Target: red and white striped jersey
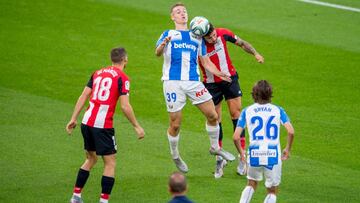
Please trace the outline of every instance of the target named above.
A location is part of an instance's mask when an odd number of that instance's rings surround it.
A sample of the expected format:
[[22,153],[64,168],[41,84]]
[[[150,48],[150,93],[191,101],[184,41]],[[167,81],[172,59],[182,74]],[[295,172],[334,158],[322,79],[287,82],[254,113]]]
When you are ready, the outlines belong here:
[[91,127],[102,128],[113,128],[113,117],[119,96],[128,94],[130,87],[130,83],[128,78],[126,74],[116,67],[111,66],[109,67],[103,68],[94,72],[89,81],[87,86],[93,89],[91,95],[89,102],[89,106],[86,111],[83,118],[82,123],[86,125]]
[[[207,56],[209,56],[211,61],[214,63],[218,70],[219,70],[224,73],[226,73],[232,76],[236,75],[236,70],[232,63],[228,53],[227,45],[227,41],[229,41],[233,43],[235,43],[237,36],[231,31],[227,29],[223,28],[215,28],[215,30],[217,34],[217,38],[216,43],[212,44],[206,42]],[[220,82],[223,80],[222,79],[214,75],[204,68],[200,62],[200,67],[202,71],[203,79],[204,83],[215,83]]]

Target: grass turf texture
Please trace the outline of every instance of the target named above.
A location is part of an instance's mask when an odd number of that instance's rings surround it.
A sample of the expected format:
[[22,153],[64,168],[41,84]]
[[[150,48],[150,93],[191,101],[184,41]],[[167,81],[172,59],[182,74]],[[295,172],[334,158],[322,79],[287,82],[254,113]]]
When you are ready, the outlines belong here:
[[[111,202],[165,202],[170,198],[166,187],[168,175],[176,169],[170,158],[167,140],[165,135],[168,121],[162,94],[161,73],[162,59],[154,56],[155,42],[163,30],[174,27],[168,15],[171,3],[139,1],[108,1],[25,1],[1,2],[0,23],[1,70],[0,81],[0,183],[0,202],[63,202],[69,200],[78,168],[83,160],[82,140],[78,127],[72,138],[65,135],[64,128],[71,115],[74,104],[93,70],[108,64],[108,54],[111,48],[120,45],[127,47],[130,62],[126,71],[132,80],[131,102],[140,122],[146,131],[146,138],[139,143],[132,128],[118,111],[114,118],[119,150],[116,181],[111,198]],[[278,198],[279,202],[360,202],[358,181],[360,177],[359,146],[359,109],[357,105],[360,98],[359,84],[360,42],[359,13],[345,11],[292,1],[278,1],[233,1],[226,4],[206,1],[207,7],[203,6],[205,1],[184,1],[188,8],[190,19],[196,15],[206,16],[217,26],[230,28],[241,37],[252,43],[265,58],[265,65],[256,64],[255,59],[229,44],[232,59],[240,75],[244,107],[252,102],[250,95],[252,85],[259,79],[268,79],[274,86],[274,103],[283,106],[292,120],[296,133],[295,141],[291,159],[283,164],[283,178]],[[231,164],[225,169],[225,177],[219,180],[213,179],[214,159],[208,153],[209,142],[204,129],[204,118],[196,108],[188,104],[185,109],[179,150],[190,169],[188,176],[190,197],[197,202],[238,202],[242,190],[246,182],[245,178],[235,175],[236,162]],[[100,159],[98,164],[93,170],[83,193],[85,202],[95,202],[99,195],[102,164]],[[231,138],[231,122],[224,107],[223,124],[225,133],[224,147],[235,153]],[[266,194],[262,182],[254,196],[254,202],[261,202]],[[356,1],[346,0],[347,6],[358,6]],[[285,143],[285,133],[281,142]],[[331,3],[342,3],[335,0]]]

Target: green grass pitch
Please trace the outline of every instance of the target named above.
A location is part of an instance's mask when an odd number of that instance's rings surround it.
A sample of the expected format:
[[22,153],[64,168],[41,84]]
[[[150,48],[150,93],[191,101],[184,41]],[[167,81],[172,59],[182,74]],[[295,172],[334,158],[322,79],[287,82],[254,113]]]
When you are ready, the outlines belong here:
[[[96,69],[109,64],[108,54],[111,48],[121,45],[128,49],[129,63],[126,71],[132,81],[131,102],[138,118],[147,133],[144,141],[138,141],[131,126],[117,108],[115,123],[118,146],[116,181],[111,197],[111,202],[167,202],[170,198],[167,189],[167,176],[176,169],[170,157],[166,132],[168,120],[162,92],[161,74],[162,58],[155,57],[154,50],[157,39],[165,29],[174,28],[169,16],[169,6],[176,1],[148,0],[129,1],[125,0],[58,0],[52,1],[32,0],[0,1],[0,4],[0,175],[0,202],[67,202],[70,198],[78,169],[84,158],[80,131],[77,127],[73,136],[67,136],[64,129],[71,115],[75,102],[92,72]],[[202,0],[196,1],[184,0],[189,12],[189,19],[198,15],[205,16],[218,27],[227,27],[252,44],[265,58],[265,64],[257,64],[254,58],[238,48],[229,45],[233,61],[239,73],[243,94],[243,107],[251,104],[251,87],[258,79],[267,79],[274,85],[273,103],[283,106],[290,117],[295,128],[295,139],[291,158],[283,164],[283,175],[277,202],[360,202],[360,135],[360,104],[360,13],[303,3],[295,0],[209,1]],[[235,174],[237,162],[231,163],[225,169],[225,176],[219,180],[213,179],[214,158],[208,154],[209,141],[204,129],[205,121],[200,112],[189,104],[184,109],[180,145],[180,151],[190,170],[187,176],[189,184],[189,197],[198,203],[219,202],[238,202],[246,179]],[[95,202],[99,199],[102,164],[100,159],[98,164],[92,171],[83,193],[84,202]],[[224,148],[235,153],[232,141],[231,121],[225,106],[223,108]],[[355,0],[329,0],[329,2],[360,8],[360,3]],[[253,198],[253,202],[262,202],[265,195],[265,189],[262,182]],[[286,136],[283,128],[282,145]]]

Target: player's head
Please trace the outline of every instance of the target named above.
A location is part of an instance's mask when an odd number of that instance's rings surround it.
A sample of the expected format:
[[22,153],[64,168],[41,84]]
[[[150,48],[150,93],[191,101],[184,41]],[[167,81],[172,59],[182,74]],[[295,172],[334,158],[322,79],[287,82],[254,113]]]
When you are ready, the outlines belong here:
[[186,192],[187,188],[187,184],[185,176],[181,173],[179,172],[175,172],[170,175],[168,185],[169,185],[169,189],[170,193],[175,194],[183,194]]
[[179,2],[171,6],[170,13],[171,14],[171,18],[175,23],[176,24],[187,24],[188,20],[188,16],[186,8],[184,4]]
[[204,37],[204,38],[206,41],[207,42],[211,44],[214,44],[215,43],[217,38],[217,34],[214,27],[211,23],[209,23],[210,25],[209,31],[207,33]]
[[272,87],[268,81],[264,80],[259,80],[253,87],[252,92],[252,96],[255,102],[261,104],[271,103],[272,93]]
[[122,64],[126,65],[128,60],[127,55],[127,54],[126,50],[122,47],[117,47],[119,48],[114,48],[112,49],[110,54],[111,60],[113,64]]

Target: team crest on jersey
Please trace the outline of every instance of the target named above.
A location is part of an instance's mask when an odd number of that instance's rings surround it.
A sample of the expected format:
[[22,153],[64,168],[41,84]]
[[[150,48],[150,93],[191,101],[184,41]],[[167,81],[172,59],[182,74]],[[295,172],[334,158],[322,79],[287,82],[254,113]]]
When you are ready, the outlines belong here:
[[130,88],[130,83],[131,82],[127,81],[125,83],[125,88],[128,92]]

